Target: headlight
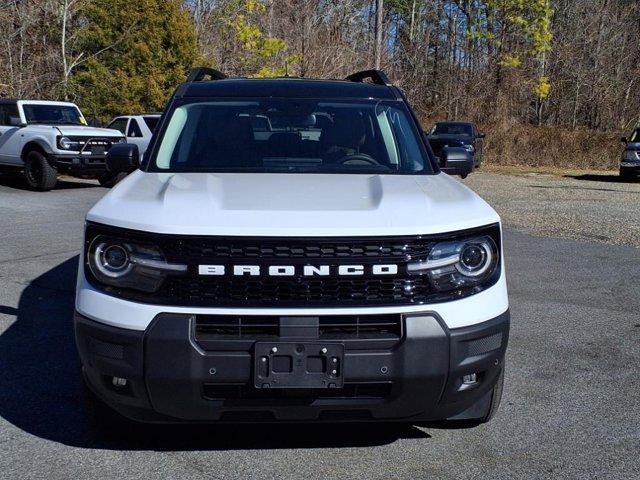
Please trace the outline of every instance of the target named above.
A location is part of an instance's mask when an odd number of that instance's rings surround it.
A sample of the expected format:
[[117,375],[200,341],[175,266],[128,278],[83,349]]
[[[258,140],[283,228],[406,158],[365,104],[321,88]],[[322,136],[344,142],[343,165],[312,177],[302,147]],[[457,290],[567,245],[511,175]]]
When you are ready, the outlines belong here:
[[499,257],[498,249],[494,241],[488,236],[480,236],[467,239],[447,241],[436,244],[432,249],[426,261],[409,264],[408,269],[409,273],[419,275],[428,275],[435,290],[440,291],[448,291],[478,286],[490,278],[497,268]]
[[76,141],[64,136],[60,137],[58,137],[58,147],[64,150],[80,150],[81,146],[81,142]]
[[90,271],[98,282],[114,287],[134,289],[146,292],[154,292],[158,290],[167,275],[187,272],[187,265],[167,263],[159,248],[152,245],[141,244],[129,240],[100,235],[91,242],[87,254],[87,261]]
[[465,144],[464,147],[468,152],[473,153],[475,150],[474,146],[470,144]]
[[69,150],[76,142],[71,141],[68,137],[61,137],[59,140],[59,145],[62,149]]
[[639,160],[638,159],[638,155],[636,151],[628,150],[624,152],[624,160],[635,161]]

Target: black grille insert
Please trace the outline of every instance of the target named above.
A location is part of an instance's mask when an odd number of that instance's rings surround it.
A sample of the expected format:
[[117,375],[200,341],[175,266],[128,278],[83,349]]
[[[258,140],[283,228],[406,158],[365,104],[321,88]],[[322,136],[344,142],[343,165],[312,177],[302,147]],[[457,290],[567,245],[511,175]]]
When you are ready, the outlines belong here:
[[[195,321],[195,341],[202,342],[237,340],[253,341],[276,340],[292,340],[283,333],[295,330],[295,322],[282,325],[280,320],[284,317],[251,315],[243,316],[219,315],[197,315]],[[301,324],[301,328],[310,327],[315,333],[310,337],[320,340],[346,341],[351,340],[399,340],[402,336],[403,323],[401,314],[387,314],[385,315],[344,315],[313,317],[305,317],[312,320],[311,324],[307,323]]]

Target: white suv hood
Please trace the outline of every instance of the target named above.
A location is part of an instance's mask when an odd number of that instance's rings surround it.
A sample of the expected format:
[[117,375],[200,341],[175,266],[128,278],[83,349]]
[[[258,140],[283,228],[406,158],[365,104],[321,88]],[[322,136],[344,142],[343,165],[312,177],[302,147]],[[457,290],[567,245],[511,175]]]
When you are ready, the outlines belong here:
[[274,174],[152,173],[136,171],[119,184],[92,208],[86,220],[132,229],[170,234],[248,236],[374,236],[442,233],[495,223],[500,219],[493,209],[472,191],[446,174],[429,175]]
[[101,128],[85,126],[79,126],[61,125],[55,127],[60,131],[62,135],[67,136],[84,136],[107,137],[123,137],[123,135],[120,131],[112,129]]

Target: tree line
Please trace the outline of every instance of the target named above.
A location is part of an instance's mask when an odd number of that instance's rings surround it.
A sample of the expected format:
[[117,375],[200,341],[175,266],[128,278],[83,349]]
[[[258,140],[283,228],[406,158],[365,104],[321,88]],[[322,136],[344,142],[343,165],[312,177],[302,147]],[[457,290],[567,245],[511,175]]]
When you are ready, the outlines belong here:
[[634,0],[179,0],[0,0],[0,96],[77,100],[88,116],[104,119],[117,114],[161,109],[169,94],[195,64],[211,65],[231,75],[341,78],[354,71],[379,65],[406,91],[422,119],[469,119],[484,125],[507,129],[513,125],[574,130],[615,131],[630,129],[640,121],[640,5]]

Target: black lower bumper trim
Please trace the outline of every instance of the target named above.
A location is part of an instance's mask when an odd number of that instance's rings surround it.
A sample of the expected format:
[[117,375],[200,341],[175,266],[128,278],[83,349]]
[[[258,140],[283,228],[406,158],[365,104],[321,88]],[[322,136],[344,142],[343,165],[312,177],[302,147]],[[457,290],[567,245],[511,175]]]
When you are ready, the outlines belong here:
[[[206,422],[269,421],[301,422],[314,421],[435,421],[458,415],[487,397],[502,371],[509,330],[509,311],[493,319],[471,327],[449,330],[434,313],[409,315],[404,318],[404,336],[393,348],[368,350],[344,348],[344,387],[329,389],[255,389],[254,384],[254,360],[252,351],[215,350],[215,342],[208,341],[206,350],[196,343],[194,335],[194,317],[187,315],[159,314],[145,332],[113,328],[75,314],[76,339],[87,381],[98,396],[127,417],[146,422]],[[475,374],[475,383],[464,382],[463,377]],[[116,385],[114,378],[126,380],[126,386]]]
[[49,160],[60,172],[80,176],[88,176],[97,175],[107,172],[105,155],[86,156],[76,155],[50,155]]

